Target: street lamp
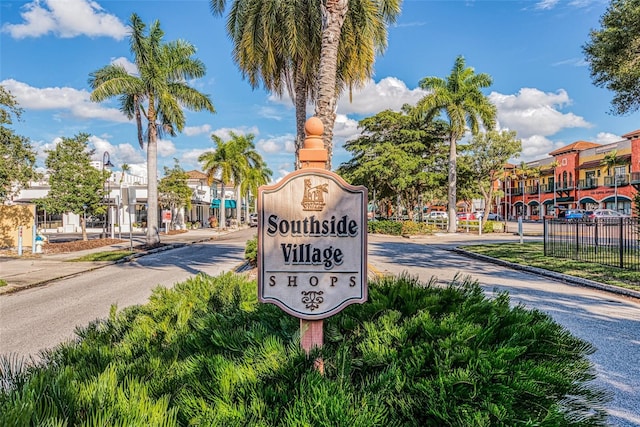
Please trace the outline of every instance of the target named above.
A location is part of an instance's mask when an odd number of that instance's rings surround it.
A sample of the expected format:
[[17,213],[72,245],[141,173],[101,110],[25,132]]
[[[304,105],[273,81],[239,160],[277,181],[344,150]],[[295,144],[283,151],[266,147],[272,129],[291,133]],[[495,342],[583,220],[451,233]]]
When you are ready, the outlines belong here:
[[[110,161],[110,156],[107,150],[103,153],[102,170],[104,177],[104,169],[109,168],[114,166]],[[103,238],[106,238],[107,234],[106,233],[106,228],[108,217],[108,211],[105,215],[105,220],[103,224]],[[107,209],[109,209],[110,203],[109,204],[110,195],[109,197],[110,188],[109,179],[107,179],[107,188],[108,188],[106,201],[107,205]],[[104,191],[104,185],[103,188]]]

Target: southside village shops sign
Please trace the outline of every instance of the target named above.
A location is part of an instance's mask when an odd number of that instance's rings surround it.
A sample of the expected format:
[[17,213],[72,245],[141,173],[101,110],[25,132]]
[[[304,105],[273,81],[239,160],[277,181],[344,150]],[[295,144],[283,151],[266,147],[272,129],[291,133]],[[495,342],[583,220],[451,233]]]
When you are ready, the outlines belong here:
[[366,256],[367,240],[366,217],[367,187],[350,185],[335,173],[320,169],[301,169],[286,176],[277,185],[260,187],[258,198],[258,293],[260,302],[273,303],[295,317],[308,320],[320,320],[335,314],[348,305],[355,303],[364,303],[367,298],[367,267]]

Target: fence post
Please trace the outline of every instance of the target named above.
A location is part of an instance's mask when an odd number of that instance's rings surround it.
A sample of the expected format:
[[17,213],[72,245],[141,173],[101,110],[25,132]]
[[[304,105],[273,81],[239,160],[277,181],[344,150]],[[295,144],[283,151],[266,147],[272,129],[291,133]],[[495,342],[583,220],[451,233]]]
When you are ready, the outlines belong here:
[[581,220],[576,219],[575,222],[575,259],[580,259],[579,256],[579,221]]
[[624,260],[623,259],[624,255],[623,238],[623,222],[624,218],[620,217],[622,218],[619,218],[619,237],[618,235],[619,241],[619,268],[623,268],[624,264]]
[[547,254],[547,247],[548,235],[548,231],[547,218],[543,218],[543,254],[546,258]]

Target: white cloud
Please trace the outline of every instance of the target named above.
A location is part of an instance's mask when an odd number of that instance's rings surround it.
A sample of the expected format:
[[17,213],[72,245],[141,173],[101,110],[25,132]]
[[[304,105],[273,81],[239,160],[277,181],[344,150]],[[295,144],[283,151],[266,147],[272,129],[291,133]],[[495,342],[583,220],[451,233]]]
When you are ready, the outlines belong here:
[[261,151],[267,154],[272,154],[285,152],[288,153],[295,153],[295,135],[291,134],[280,135],[280,136],[263,139],[260,139],[256,144],[256,148]]
[[11,79],[1,81],[0,84],[12,93],[22,108],[36,110],[66,110],[75,117],[86,119],[99,119],[122,123],[131,122],[122,113],[118,108],[106,108],[97,103],[90,101],[89,96],[89,92],[66,87],[45,88],[41,89],[33,87],[21,82]]
[[559,1],[560,0],[543,0],[536,3],[535,8],[541,10],[549,10],[555,7]]
[[211,133],[211,126],[207,124],[203,124],[205,125],[197,126],[186,126],[183,131],[184,134],[188,136],[194,136]]
[[198,159],[200,155],[204,153],[213,150],[209,149],[191,149],[182,153],[179,159],[180,165],[184,170],[197,170],[202,171],[202,167]]
[[522,151],[518,160],[527,162],[538,159],[549,157],[548,153],[553,151],[558,148],[568,145],[562,142],[555,142],[541,135],[535,135],[527,138],[521,138],[522,144]]
[[[354,89],[351,95],[351,101],[348,90],[342,93],[337,105],[337,112],[344,115],[351,114],[374,114],[387,109],[398,111],[405,103],[415,105],[419,99],[425,96],[427,92],[419,88],[413,89],[409,89],[404,82],[394,77],[385,77],[377,83],[373,80],[366,82],[362,88]],[[280,97],[272,94],[267,98],[271,102],[293,108],[293,105],[289,96]],[[262,111],[263,116],[281,120],[281,115],[275,110],[266,107]],[[310,103],[306,106],[308,114],[313,114],[315,106]]]
[[343,114],[374,114],[387,109],[398,111],[405,104],[415,105],[427,92],[419,88],[409,90],[404,82],[394,77],[387,77],[375,83],[372,79],[361,88],[353,91],[351,103],[349,99],[349,92],[345,91],[339,99],[338,104],[337,112]]
[[219,128],[212,132],[214,134],[219,137],[224,141],[230,140],[231,136],[231,131],[237,135],[243,135],[252,134],[256,137],[259,133],[259,129],[255,126],[250,127],[228,128]]
[[116,65],[122,66],[126,71],[128,74],[135,75],[139,75],[138,70],[136,64],[132,62],[128,59],[124,57],[119,57],[111,60],[111,64]]
[[599,132],[596,136],[595,140],[591,142],[594,142],[600,144],[607,144],[617,142],[623,139],[622,137],[611,133],[603,132]]
[[100,37],[105,36],[120,40],[127,36],[129,30],[116,16],[104,12],[104,10],[97,2],[84,0],[37,0],[22,6],[24,12],[20,13],[25,22],[17,24],[5,23],[2,27],[2,31],[10,34],[13,38],[20,39],[30,37],[39,37],[51,33],[62,38],[70,38],[82,35],[90,37]]
[[559,111],[562,107],[572,104],[566,90],[561,89],[554,93],[546,93],[534,88],[522,88],[516,95],[505,95],[493,91],[489,96],[490,101],[496,105],[498,112],[498,120],[500,128],[505,128],[516,130],[519,138],[526,139],[535,135],[540,136],[548,136],[553,135],[566,128],[588,128],[593,126],[583,118],[572,113],[563,113]]
[[157,142],[158,147],[157,152],[158,152],[158,156],[162,157],[166,157],[171,156],[176,152],[176,149],[175,145],[171,140],[159,139]]

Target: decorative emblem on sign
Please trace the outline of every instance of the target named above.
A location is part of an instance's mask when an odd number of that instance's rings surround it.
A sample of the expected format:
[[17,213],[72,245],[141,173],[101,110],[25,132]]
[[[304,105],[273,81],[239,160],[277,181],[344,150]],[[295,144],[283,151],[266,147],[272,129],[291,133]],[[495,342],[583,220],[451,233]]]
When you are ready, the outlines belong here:
[[304,181],[304,192],[302,200],[303,211],[322,211],[325,205],[323,193],[328,193],[328,184],[320,184],[312,188],[311,179],[307,178]]
[[303,304],[306,304],[306,308],[312,311],[318,308],[320,304],[324,303],[324,298],[322,297],[323,291],[302,291],[303,298],[301,300]]

